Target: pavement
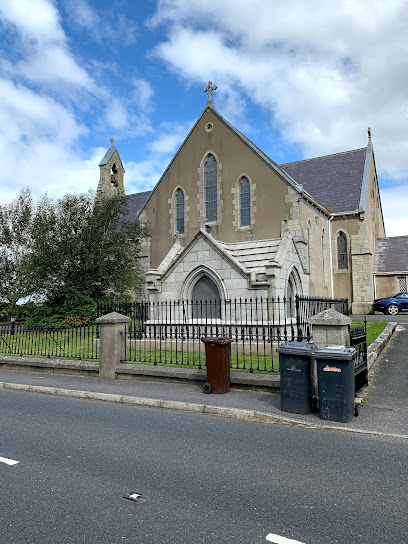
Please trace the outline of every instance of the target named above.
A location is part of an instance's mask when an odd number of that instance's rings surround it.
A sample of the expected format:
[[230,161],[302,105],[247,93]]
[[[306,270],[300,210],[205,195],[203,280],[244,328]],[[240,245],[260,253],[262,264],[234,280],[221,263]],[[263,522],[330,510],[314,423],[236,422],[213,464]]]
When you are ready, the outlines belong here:
[[260,389],[253,390],[234,388],[222,395],[204,394],[200,385],[167,382],[154,380],[104,380],[88,376],[80,376],[22,371],[0,370],[0,389],[16,390],[101,401],[147,406],[164,409],[204,413],[237,419],[286,424],[330,430],[334,430],[408,439],[408,325],[400,321],[389,343],[371,369],[368,386],[357,394],[364,399],[358,417],[354,417],[349,423],[339,423],[320,419],[317,412],[304,415],[293,414],[281,411],[279,394]]

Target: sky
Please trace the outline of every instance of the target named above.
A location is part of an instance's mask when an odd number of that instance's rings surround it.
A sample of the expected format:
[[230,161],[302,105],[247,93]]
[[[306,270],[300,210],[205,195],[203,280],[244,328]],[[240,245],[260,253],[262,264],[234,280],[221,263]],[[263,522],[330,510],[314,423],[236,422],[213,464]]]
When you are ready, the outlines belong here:
[[278,164],[360,148],[367,146],[367,127],[371,128],[387,236],[408,235],[408,2],[401,0],[237,0],[0,0],[0,162],[0,204],[10,202],[21,188],[30,187],[36,199],[45,192],[54,197],[96,189],[99,177],[98,165],[113,137],[125,167],[125,187],[127,194],[152,189],[207,103],[204,88],[210,79],[218,88],[213,94],[214,107]]

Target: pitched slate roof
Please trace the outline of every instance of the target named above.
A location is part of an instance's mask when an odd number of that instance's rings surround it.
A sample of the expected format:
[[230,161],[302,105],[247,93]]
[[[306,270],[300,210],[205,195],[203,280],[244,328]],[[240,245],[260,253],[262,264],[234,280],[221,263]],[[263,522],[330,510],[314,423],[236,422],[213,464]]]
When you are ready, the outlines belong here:
[[399,236],[395,237],[390,237],[381,239],[377,239],[376,246],[376,250],[374,268],[374,273],[390,273],[395,272],[408,274],[408,236]]
[[153,191],[146,191],[144,192],[136,193],[134,194],[126,195],[126,199],[128,207],[128,213],[126,217],[128,221],[133,221],[137,219],[145,204]]
[[366,147],[356,150],[295,162],[280,165],[281,168],[300,184],[321,204],[335,213],[357,211],[359,207],[366,153]]
[[238,260],[243,267],[250,271],[256,271],[258,272],[265,271],[265,266],[269,265],[274,259],[279,246],[282,240],[280,239],[274,239],[232,243],[226,243],[219,241],[218,242],[224,249],[236,259]]
[[104,156],[101,161],[100,160],[99,166],[103,166],[107,164],[114,153],[117,149],[115,148],[117,147],[111,146],[106,152]]

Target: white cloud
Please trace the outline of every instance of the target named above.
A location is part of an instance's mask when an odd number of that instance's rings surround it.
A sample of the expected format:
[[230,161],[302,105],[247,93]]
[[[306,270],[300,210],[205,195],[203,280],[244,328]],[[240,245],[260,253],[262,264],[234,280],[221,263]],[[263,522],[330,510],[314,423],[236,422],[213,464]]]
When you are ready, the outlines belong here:
[[392,236],[402,235],[408,233],[408,216],[407,212],[408,208],[408,189],[407,184],[400,184],[395,186],[383,188],[381,191],[381,198],[383,213],[386,218],[386,236]]
[[68,93],[73,92],[71,88],[99,94],[98,89],[89,75],[74,59],[69,49],[64,31],[61,26],[59,14],[54,5],[48,0],[20,0],[16,2],[12,0],[4,0],[0,6],[0,19],[17,32],[18,40],[14,40],[14,51],[16,58],[14,62],[2,63],[7,67],[9,75],[16,77],[21,77],[31,82],[47,86],[58,92]]
[[121,13],[117,6],[113,5],[109,8],[104,7],[103,12],[103,17],[100,17],[99,13],[91,7],[86,0],[69,0],[66,6],[69,16],[69,20],[72,26],[79,26],[90,31],[89,36],[100,43],[108,41],[113,43],[118,42],[123,46],[128,46],[135,43],[137,38],[137,24]]
[[154,158],[138,162],[130,161],[125,162],[124,166],[126,171],[125,185],[127,194],[131,194],[135,192],[140,192],[153,189],[156,184],[162,175],[168,163],[168,158],[163,157],[159,158]]
[[[154,50],[172,69],[190,81],[202,82],[209,77],[219,86],[218,96],[223,88],[236,104],[239,115],[244,116],[242,94],[267,110],[287,141],[301,146],[306,157],[365,145],[367,125],[373,126],[376,153],[380,167],[394,175],[406,175],[408,168],[408,155],[402,151],[408,141],[408,135],[405,128],[408,117],[405,93],[408,83],[408,73],[401,69],[401,59],[408,56],[406,33],[408,18],[408,4],[400,0],[391,0],[386,3],[340,1],[334,5],[326,0],[309,2],[294,0],[288,5],[287,1],[252,0],[225,0],[221,3],[216,0],[162,0],[150,24],[155,25],[165,22],[169,27],[167,38]],[[395,148],[391,158],[382,151],[391,142]]]
[[184,140],[196,121],[188,121],[184,123],[161,123],[161,131],[156,139],[147,146],[152,151],[156,153],[173,155]]
[[153,105],[152,100],[154,95],[154,91],[152,87],[149,82],[144,79],[140,78],[134,78],[132,82],[134,89],[131,94],[132,101],[144,112],[147,113],[153,110]]
[[[93,131],[111,129],[115,137],[134,136],[149,133],[152,129],[147,113],[152,110],[153,91],[147,80],[135,79],[131,88],[138,91],[136,96],[116,96],[113,90],[95,80],[90,69],[101,77],[100,62],[87,59],[88,72],[70,49],[70,45],[61,23],[61,19],[55,3],[51,0],[2,0],[0,4],[0,25],[9,35],[9,44],[0,55],[0,157],[3,167],[0,171],[0,203],[9,202],[22,187],[29,186],[36,198],[47,190],[51,196],[58,197],[68,192],[78,193],[96,187],[99,177],[98,164],[106,150],[101,148],[80,150],[80,138],[88,133],[91,127]],[[79,2],[82,6],[81,24],[90,26],[96,22],[92,10],[86,11],[86,2]],[[120,16],[114,32],[121,32],[126,24]],[[147,183],[148,177],[146,168],[141,182]],[[127,25],[131,34],[135,27],[131,22]],[[107,67],[116,70],[117,66],[111,63]],[[93,118],[89,106],[97,113]]]

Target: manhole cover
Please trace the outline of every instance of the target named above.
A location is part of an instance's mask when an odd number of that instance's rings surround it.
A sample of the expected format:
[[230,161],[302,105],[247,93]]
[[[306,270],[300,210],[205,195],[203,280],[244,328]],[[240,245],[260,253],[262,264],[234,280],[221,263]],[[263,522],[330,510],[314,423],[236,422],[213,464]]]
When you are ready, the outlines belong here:
[[144,502],[148,499],[147,498],[136,492],[132,492],[121,496],[125,499],[134,502]]

